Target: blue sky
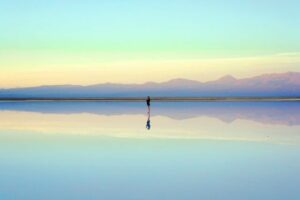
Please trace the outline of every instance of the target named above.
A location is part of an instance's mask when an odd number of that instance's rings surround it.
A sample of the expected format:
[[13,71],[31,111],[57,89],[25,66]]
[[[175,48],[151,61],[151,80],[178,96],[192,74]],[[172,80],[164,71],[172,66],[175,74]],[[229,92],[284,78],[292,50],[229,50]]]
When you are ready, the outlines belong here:
[[[119,64],[138,61],[143,63],[141,67],[147,74],[151,73],[151,68],[163,68],[163,63],[152,65],[147,61],[156,62],[163,61],[172,62],[188,60],[182,67],[188,68],[191,60],[205,59],[234,58],[272,56],[279,54],[294,54],[300,52],[300,2],[291,0],[283,1],[237,1],[231,0],[227,1],[215,0],[210,1],[182,0],[167,1],[163,0],[133,0],[97,1],[85,0],[61,1],[57,0],[47,1],[30,0],[26,1],[8,0],[0,0],[0,22],[1,26],[0,39],[1,43],[0,50],[0,68],[6,72],[17,76],[25,71],[32,70],[36,73],[44,71],[58,73],[50,70],[54,67],[64,69],[60,73],[66,73],[70,70],[77,69],[78,62],[86,71],[100,71],[105,68],[103,60],[114,62],[114,66]],[[255,68],[251,68],[243,75],[239,74],[238,70],[222,69],[222,73],[244,76],[254,74]],[[180,75],[181,69],[175,68],[179,73],[163,77],[152,76],[154,80],[163,80]],[[201,77],[204,72],[199,72],[199,79],[206,77],[215,78],[221,74],[216,66],[216,73]],[[288,65],[284,62],[280,70],[269,67],[261,71],[272,72],[282,71]],[[113,70],[124,70],[124,64],[113,68]],[[295,71],[298,62],[288,69]],[[274,58],[274,63],[277,67],[280,63]],[[136,80],[129,77],[132,82],[138,82],[143,80]],[[112,71],[107,77],[115,76]],[[137,65],[129,70],[137,70]],[[183,73],[187,78],[195,78]],[[107,81],[100,77],[99,82]],[[237,63],[235,69],[240,68]],[[123,78],[119,82],[125,82]],[[9,84],[14,85],[11,80]],[[116,77],[113,81],[118,81]]]

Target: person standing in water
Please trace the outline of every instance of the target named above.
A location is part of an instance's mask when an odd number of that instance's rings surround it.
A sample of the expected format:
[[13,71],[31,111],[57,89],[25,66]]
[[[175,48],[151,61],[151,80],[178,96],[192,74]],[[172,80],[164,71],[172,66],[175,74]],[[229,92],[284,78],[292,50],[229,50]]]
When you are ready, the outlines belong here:
[[149,95],[146,100],[147,105],[148,109],[148,113],[150,113],[150,102],[151,100]]
[[151,127],[150,118],[150,100],[151,102],[150,96],[147,96],[146,101],[146,102],[148,109],[148,118],[146,123],[146,127],[149,131]]

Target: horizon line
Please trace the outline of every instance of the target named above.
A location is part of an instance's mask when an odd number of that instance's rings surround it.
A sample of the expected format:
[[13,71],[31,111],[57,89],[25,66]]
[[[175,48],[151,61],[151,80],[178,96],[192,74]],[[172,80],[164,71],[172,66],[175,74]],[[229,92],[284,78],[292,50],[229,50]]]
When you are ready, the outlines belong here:
[[[224,96],[214,97],[175,97],[177,96],[169,97],[155,96],[151,97],[151,101],[158,102],[173,102],[171,101],[179,102],[183,102],[187,101],[194,102],[265,102],[263,101],[272,102],[283,102],[287,101],[292,102],[300,102],[300,96],[290,97],[292,96],[236,96],[228,97]],[[98,102],[144,102],[146,99],[146,97],[95,97],[97,98],[90,97],[78,98],[74,97],[70,98],[57,97],[47,98],[40,97],[26,98],[21,98],[1,97],[0,102],[19,102],[42,101],[40,102],[49,101],[63,101],[89,102],[93,101]]]

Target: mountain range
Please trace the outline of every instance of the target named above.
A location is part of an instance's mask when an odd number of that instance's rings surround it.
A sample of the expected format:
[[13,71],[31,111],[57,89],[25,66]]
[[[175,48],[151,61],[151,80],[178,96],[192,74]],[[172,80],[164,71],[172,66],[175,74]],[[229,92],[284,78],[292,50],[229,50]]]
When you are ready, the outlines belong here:
[[261,96],[268,97],[272,96],[291,97],[300,97],[300,72],[286,72],[288,73],[266,74],[249,78],[238,79],[230,75],[228,75],[214,81],[203,82],[185,79],[173,79],[169,81],[160,83],[154,82],[149,82],[142,84],[126,84],[106,83],[86,86],[74,85],[61,85],[43,86],[20,88],[4,89],[0,89],[0,98],[72,98],[122,97],[142,97],[147,96],[172,97],[229,97],[233,96],[238,97],[246,97]]

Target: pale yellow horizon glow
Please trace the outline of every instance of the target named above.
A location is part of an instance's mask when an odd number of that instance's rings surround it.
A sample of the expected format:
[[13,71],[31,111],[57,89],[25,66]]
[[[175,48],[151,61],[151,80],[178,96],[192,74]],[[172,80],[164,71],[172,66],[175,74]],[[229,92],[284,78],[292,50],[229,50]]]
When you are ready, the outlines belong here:
[[0,88],[24,87],[44,85],[72,84],[77,85],[87,85],[110,82],[113,83],[143,83],[151,81],[157,82],[161,82],[176,78],[184,78],[194,80],[203,81],[203,82],[217,79],[228,74],[235,76],[237,78],[245,78],[268,73],[282,73],[290,71],[300,71],[300,53],[286,53],[262,56],[244,57],[206,58],[197,59],[188,57],[179,59],[169,58],[165,59],[161,58],[155,58],[135,59],[127,55],[122,58],[115,58],[112,56],[100,54],[93,54],[77,56],[75,55],[62,56],[50,54],[43,54],[39,55],[35,54],[1,54],[1,59]]

